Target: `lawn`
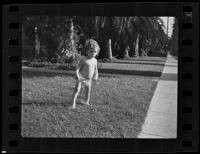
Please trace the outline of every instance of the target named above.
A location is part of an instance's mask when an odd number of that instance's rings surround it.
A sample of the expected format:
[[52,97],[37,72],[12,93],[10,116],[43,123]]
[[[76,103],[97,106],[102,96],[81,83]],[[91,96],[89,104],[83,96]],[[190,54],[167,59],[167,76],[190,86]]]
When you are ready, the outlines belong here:
[[[65,73],[62,71],[53,71],[53,70],[45,72],[32,69],[23,69],[22,76],[22,137],[76,137],[121,138],[136,138],[140,132],[143,124],[154,92],[159,78],[157,77],[148,77],[132,75],[106,75],[102,73],[99,78],[100,85],[93,83],[92,86],[90,106],[84,105],[80,103],[80,99],[84,99],[84,89],[83,87],[77,101],[76,109],[71,109],[72,104],[70,100],[72,96],[75,80],[70,73]],[[163,65],[159,67],[161,71],[163,69]]]

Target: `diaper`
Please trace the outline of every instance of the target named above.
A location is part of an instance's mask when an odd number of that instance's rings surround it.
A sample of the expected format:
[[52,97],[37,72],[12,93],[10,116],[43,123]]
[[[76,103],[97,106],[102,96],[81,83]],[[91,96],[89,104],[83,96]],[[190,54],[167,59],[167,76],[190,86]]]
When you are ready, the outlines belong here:
[[91,80],[89,79],[81,78],[78,80],[77,81],[82,83],[83,85],[88,86],[91,84]]

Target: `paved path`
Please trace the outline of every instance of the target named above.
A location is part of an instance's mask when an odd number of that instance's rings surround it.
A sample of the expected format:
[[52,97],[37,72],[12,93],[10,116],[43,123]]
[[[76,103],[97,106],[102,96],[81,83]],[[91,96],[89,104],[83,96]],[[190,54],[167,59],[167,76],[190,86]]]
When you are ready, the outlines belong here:
[[154,94],[148,111],[147,116],[143,125],[141,133],[138,136],[138,138],[176,138],[177,136],[177,89],[177,77],[178,79],[177,61],[175,58],[170,55],[168,55],[166,63],[159,81]]

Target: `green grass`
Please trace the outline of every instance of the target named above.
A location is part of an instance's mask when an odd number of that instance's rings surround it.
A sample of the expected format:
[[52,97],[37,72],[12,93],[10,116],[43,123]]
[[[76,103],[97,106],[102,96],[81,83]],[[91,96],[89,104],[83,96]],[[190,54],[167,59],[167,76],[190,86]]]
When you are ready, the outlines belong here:
[[144,71],[157,72],[162,72],[163,66],[165,65],[166,57],[139,57],[137,58],[133,57],[135,58],[122,59],[124,60],[118,59],[117,61],[113,62],[101,62],[100,65],[99,69],[113,69],[122,70],[135,71],[139,71],[146,72]]
[[75,82],[74,78],[65,74],[60,74],[49,76],[43,76],[41,75],[29,77],[23,75],[23,71],[22,78],[22,136],[25,137],[89,137],[126,138],[136,138],[140,131],[148,110],[150,102],[158,81],[151,78],[135,77],[137,76],[101,77],[99,79],[100,84],[99,86],[94,83],[92,85],[90,106],[80,104],[80,99],[84,99],[84,88],[78,98],[76,109],[74,110],[70,108],[72,105],[70,101],[72,95]]

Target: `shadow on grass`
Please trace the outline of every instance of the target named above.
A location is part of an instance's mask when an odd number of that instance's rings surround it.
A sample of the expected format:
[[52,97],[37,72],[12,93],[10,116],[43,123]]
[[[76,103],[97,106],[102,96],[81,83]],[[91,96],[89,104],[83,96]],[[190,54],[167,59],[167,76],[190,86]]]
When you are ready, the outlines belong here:
[[116,74],[131,75],[143,76],[156,77],[160,77],[161,73],[162,72],[147,71],[142,71],[128,70],[124,70],[110,69],[103,69],[99,68],[99,72],[102,73],[112,74]]
[[143,61],[150,62],[148,61],[153,62],[165,62],[166,61],[166,57],[161,59],[160,58],[156,59],[152,59],[148,58],[149,59],[145,58],[132,58],[128,59],[130,58],[126,59],[125,57],[125,59],[121,59],[119,60],[129,61],[127,60],[132,61]]
[[[22,77],[25,78],[41,77],[51,77],[62,76],[73,77],[75,80],[75,72],[73,71],[66,71],[62,70],[62,71],[59,70],[57,71],[49,69],[45,69],[42,71],[43,70],[36,68],[32,68],[34,69],[23,69],[22,73]],[[99,76],[100,77],[116,78],[118,78],[122,75],[116,74],[108,74],[100,73]]]
[[[31,100],[30,102],[30,100],[27,102],[23,102],[22,105],[26,105],[30,106],[28,105],[39,106],[46,106],[51,107],[49,106],[58,107],[66,107],[70,109],[72,108],[72,102],[70,101],[66,101],[63,103],[58,103],[51,101],[43,101],[45,102]],[[83,106],[88,106],[85,104],[81,103],[81,100],[83,100],[83,98],[80,98],[80,95],[78,99],[77,97],[76,105]]]
[[[165,65],[163,61],[163,63],[151,63],[139,62],[141,63],[130,61],[121,61],[117,62],[104,62],[107,63],[112,63],[125,64],[135,64],[148,65],[157,65],[164,66]],[[103,61],[102,63],[104,63]]]
[[30,102],[30,100],[27,102],[23,102],[22,105],[33,105],[46,106],[44,105],[53,106],[60,106],[67,107],[72,105],[70,101],[66,101],[65,103],[58,103],[51,101],[46,101],[44,102],[31,100]]
[[171,81],[177,81],[178,77],[178,75],[177,74],[167,73],[163,73],[160,79],[160,80]]
[[[42,77],[47,77],[64,76],[62,75],[73,77],[75,76],[75,72],[73,71],[55,70],[50,69],[36,68],[23,68],[22,71],[22,77],[25,78]],[[108,69],[103,69],[99,68],[99,76],[102,77],[112,77],[116,78],[121,76],[122,75],[134,75],[141,76],[156,77],[160,77],[161,73],[161,72],[146,71],[142,71],[126,70]]]
[[[114,63],[119,64],[117,63],[122,64],[129,64],[134,65],[135,64],[146,65],[150,65],[163,66],[176,67],[178,66],[172,65],[165,65],[165,62],[161,63],[147,63],[141,62],[141,63],[126,61],[121,61],[119,62],[104,62],[107,63]],[[105,63],[103,62],[99,64]]]
[[164,66],[171,67],[178,67],[175,65],[166,65]]
[[74,77],[74,73],[75,75],[74,71],[68,71],[58,70],[60,71],[56,70],[49,69],[35,68],[30,68],[26,69],[22,69],[22,77],[26,78],[41,77],[51,77],[60,76],[64,75]]

